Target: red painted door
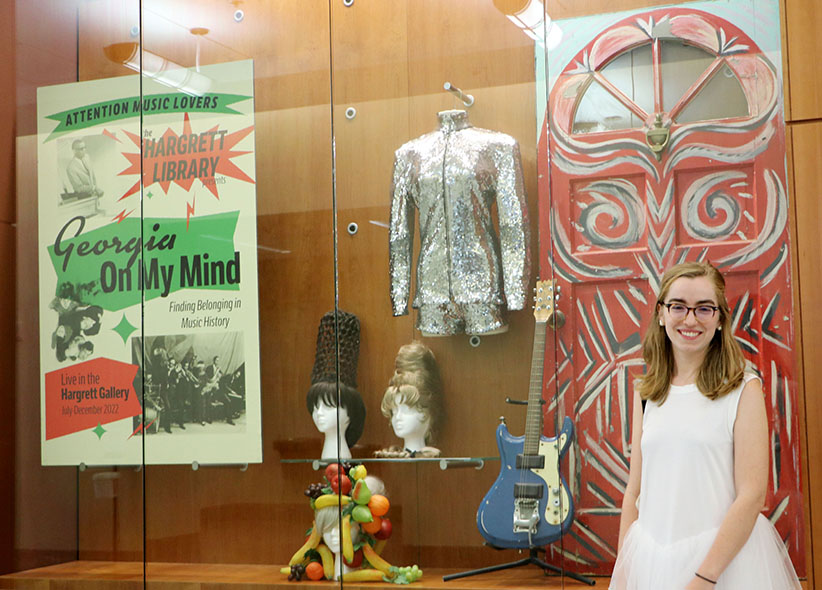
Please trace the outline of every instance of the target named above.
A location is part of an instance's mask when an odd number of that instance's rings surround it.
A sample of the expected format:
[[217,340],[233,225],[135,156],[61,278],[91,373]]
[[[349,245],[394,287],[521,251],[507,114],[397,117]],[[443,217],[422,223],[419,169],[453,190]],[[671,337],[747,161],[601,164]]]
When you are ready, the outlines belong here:
[[771,429],[772,470],[766,511],[787,543],[798,572],[804,572],[804,558],[794,354],[784,134],[780,79],[775,67],[740,28],[709,13],[681,7],[659,9],[628,17],[596,35],[563,70],[550,92],[548,116],[540,138],[540,197],[541,277],[555,276],[560,289],[559,307],[568,320],[555,334],[555,349],[546,355],[546,424],[553,424],[553,412],[573,417],[577,430],[570,477],[577,517],[570,534],[554,547],[571,570],[609,574],[615,558],[620,504],[627,480],[633,379],[642,372],[641,339],[664,270],[676,262],[708,258],[726,274],[736,336],[751,363],[762,373]]

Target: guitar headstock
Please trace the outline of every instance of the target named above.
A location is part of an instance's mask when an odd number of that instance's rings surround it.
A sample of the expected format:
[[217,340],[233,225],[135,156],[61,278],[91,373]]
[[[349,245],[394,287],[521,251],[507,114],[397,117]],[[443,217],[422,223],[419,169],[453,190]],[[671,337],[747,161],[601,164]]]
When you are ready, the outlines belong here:
[[537,323],[544,323],[548,321],[554,311],[555,295],[555,280],[549,281],[537,281],[535,289],[534,316]]

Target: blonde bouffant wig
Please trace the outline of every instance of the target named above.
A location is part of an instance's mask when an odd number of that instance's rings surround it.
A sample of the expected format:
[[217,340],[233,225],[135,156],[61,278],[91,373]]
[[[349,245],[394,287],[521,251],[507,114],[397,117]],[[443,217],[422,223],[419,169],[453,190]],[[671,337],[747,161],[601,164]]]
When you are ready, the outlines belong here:
[[710,399],[717,399],[733,391],[743,380],[745,362],[741,348],[734,337],[730,311],[725,292],[725,280],[721,273],[707,261],[681,263],[668,269],[662,277],[659,294],[643,343],[643,356],[648,372],[639,380],[638,390],[642,399],[654,401],[661,405],[666,399],[674,375],[675,365],[672,346],[664,327],[660,322],[660,310],[674,281],[680,278],[706,277],[713,285],[719,310],[719,324],[697,375],[696,384],[701,393]]
[[422,412],[429,423],[425,438],[427,444],[434,440],[441,426],[444,416],[442,400],[442,384],[437,363],[432,351],[422,343],[415,341],[401,347],[395,361],[395,371],[385,392],[381,405],[382,414],[390,419],[397,405],[404,404]]

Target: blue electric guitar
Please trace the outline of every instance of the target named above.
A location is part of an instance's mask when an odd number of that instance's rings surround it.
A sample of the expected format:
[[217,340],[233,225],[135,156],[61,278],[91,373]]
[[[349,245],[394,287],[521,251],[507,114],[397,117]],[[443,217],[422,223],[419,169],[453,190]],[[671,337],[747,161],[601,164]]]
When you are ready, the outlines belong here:
[[552,282],[539,281],[536,288],[535,313],[536,322],[527,410],[525,436],[511,436],[503,420],[496,432],[501,462],[501,470],[494,484],[484,498],[477,512],[477,524],[480,532],[489,544],[495,547],[523,549],[545,545],[559,539],[571,526],[573,519],[573,505],[566,481],[559,472],[559,462],[566,452],[573,437],[573,422],[566,416],[558,437],[549,438],[542,435],[542,388],[546,327],[554,311],[554,291]]

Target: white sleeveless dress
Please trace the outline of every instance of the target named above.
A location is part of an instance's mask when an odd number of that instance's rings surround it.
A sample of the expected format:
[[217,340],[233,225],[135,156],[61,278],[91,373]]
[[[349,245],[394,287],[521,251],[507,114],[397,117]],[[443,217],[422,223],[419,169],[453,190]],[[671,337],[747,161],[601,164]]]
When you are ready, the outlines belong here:
[[[647,402],[643,418],[641,488],[638,519],[628,529],[612,575],[610,590],[680,590],[691,580],[712,545],[719,527],[735,496],[733,469],[733,429],[740,397],[744,385],[755,376],[746,374],[744,383],[730,394],[714,401],[703,396],[695,385],[672,386],[666,401],[660,406],[654,402]],[[769,520],[760,513],[748,540],[717,581],[716,590],[793,590],[801,587],[784,545]]]

